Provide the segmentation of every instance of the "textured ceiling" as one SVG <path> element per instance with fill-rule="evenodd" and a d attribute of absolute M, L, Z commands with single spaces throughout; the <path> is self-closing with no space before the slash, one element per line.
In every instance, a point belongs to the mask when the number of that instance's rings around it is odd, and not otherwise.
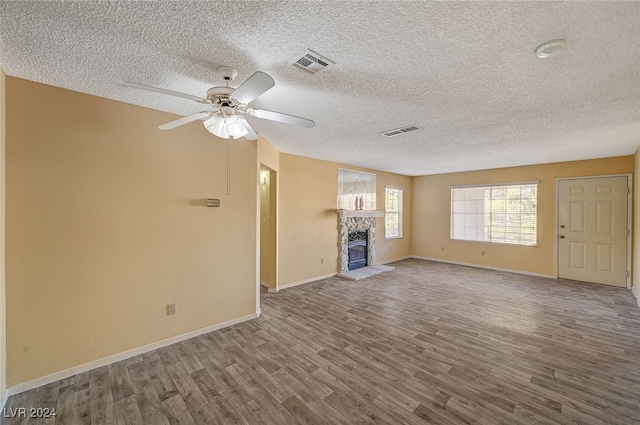
<path fill-rule="evenodd" d="M 117 81 L 130 81 L 203 96 L 209 87 L 223 83 L 215 70 L 222 64 L 238 69 L 237 86 L 258 69 L 272 75 L 277 85 L 250 105 L 314 119 L 316 127 L 309 129 L 249 118 L 254 129 L 282 152 L 411 175 L 420 175 L 633 154 L 640 143 L 640 2 L 510 2 L 290 1 L 231 1 L 203 2 L 0 2 L 0 66 L 8 75 L 182 115 L 202 110 L 202 105 L 187 100 L 118 86 Z M 308 47 L 337 62 L 335 66 L 312 76 L 291 66 L 289 61 Z M 566 48 L 554 57 L 542 60 L 533 53 L 538 44 L 556 38 L 567 38 Z M 415 123 L 424 129 L 393 138 L 384 138 L 379 132 Z M 182 144 L 180 128 L 171 130 Z"/>

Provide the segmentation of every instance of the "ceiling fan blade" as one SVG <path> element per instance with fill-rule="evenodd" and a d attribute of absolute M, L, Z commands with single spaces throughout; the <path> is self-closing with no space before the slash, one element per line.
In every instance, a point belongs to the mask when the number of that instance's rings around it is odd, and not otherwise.
<path fill-rule="evenodd" d="M 231 93 L 231 97 L 240 103 L 247 104 L 274 86 L 276 82 L 269 75 L 260 71 L 257 71 L 242 84 Z"/>
<path fill-rule="evenodd" d="M 299 117 L 278 112 L 261 109 L 250 109 L 249 111 L 250 115 L 259 118 L 280 122 L 301 126 L 305 127 L 310 128 L 315 126 L 315 122 L 311 120 Z"/>
<path fill-rule="evenodd" d="M 191 114 L 165 124 L 159 126 L 158 128 L 161 130 L 167 130 L 201 119 L 208 118 L 212 113 L 212 111 L 202 111 L 204 112 L 199 112 Z"/>
<path fill-rule="evenodd" d="M 238 117 L 240 121 L 248 132 L 249 133 L 244 136 L 247 140 L 257 140 L 257 135 L 250 125 L 249 124 L 244 117 L 240 116 L 238 116 Z"/>
<path fill-rule="evenodd" d="M 150 86 L 129 82 L 118 82 L 119 85 L 138 89 L 160 93 L 183 98 L 206 104 L 210 103 L 208 100 L 200 97 L 174 91 L 156 87 Z"/>

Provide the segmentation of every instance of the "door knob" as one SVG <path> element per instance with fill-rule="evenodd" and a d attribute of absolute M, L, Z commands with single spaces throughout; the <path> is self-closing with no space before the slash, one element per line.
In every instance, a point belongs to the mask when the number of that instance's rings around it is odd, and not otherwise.
<path fill-rule="evenodd" d="M 564 235 L 560 235 L 560 239 L 564 239 L 566 237 Z"/>

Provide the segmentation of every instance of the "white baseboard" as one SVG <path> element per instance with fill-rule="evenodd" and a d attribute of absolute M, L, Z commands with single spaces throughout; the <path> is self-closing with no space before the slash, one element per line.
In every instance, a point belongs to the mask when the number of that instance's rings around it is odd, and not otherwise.
<path fill-rule="evenodd" d="M 34 380 L 19 384 L 7 389 L 3 398 L 10 396 L 48 384 L 81 373 L 142 354 L 204 334 L 253 319 L 257 317 L 258 313 L 248 315 L 207 327 L 189 332 L 156 342 L 96 360 L 61 371 L 50 374 Z"/>
<path fill-rule="evenodd" d="M 639 307 L 640 307 L 640 285 L 636 285 L 631 288 L 632 292 L 636 299 L 636 301 Z"/>
<path fill-rule="evenodd" d="M 273 293 L 277 292 L 277 289 L 275 288 L 271 288 L 269 284 L 263 281 L 260 281 L 260 285 L 267 288 L 267 292 L 269 293 Z"/>
<path fill-rule="evenodd" d="M 555 275 L 544 274 L 526 271 L 520 270 L 503 268 L 477 264 L 454 261 L 442 259 L 428 257 L 414 256 L 413 255 L 409 257 L 411 258 L 453 264 L 472 267 L 485 269 L 506 272 L 525 275 L 538 277 L 542 277 L 547 278 L 556 279 Z"/>
<path fill-rule="evenodd" d="M 309 283 L 328 278 L 333 277 L 337 275 L 337 272 L 333 273 L 311 278 L 282 285 L 279 285 L 278 290 L 277 288 L 278 291 L 296 286 L 303 284 Z"/>
<path fill-rule="evenodd" d="M 278 291 L 296 286 L 303 284 L 309 283 L 324 279 L 329 278 L 336 276 L 339 272 L 334 272 L 336 273 L 332 273 L 303 280 L 290 283 L 284 285 L 280 285 L 277 290 Z M 415 258 L 410 256 L 406 256 L 398 258 L 379 262 L 375 264 L 385 264 L 402 260 L 410 258 Z M 268 291 L 271 292 L 271 290 Z"/>
<path fill-rule="evenodd" d="M 277 289 L 275 288 L 271 288 L 269 283 L 262 281 L 260 281 L 260 285 L 267 288 L 267 292 L 269 293 L 273 293 L 277 292 Z"/>
<path fill-rule="evenodd" d="M 376 262 L 376 264 L 386 264 L 403 260 L 411 258 L 415 258 L 416 257 L 408 256 L 405 256 L 397 258 L 388 260 Z"/>
<path fill-rule="evenodd" d="M 5 406 L 9 396 L 8 390 L 5 390 L 3 393 L 1 398 L 0 399 L 0 411 L 4 412 L 5 410 Z"/>

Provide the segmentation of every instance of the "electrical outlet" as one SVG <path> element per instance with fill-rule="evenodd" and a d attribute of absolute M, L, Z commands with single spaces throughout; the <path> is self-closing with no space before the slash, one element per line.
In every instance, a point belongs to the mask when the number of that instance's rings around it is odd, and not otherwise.
<path fill-rule="evenodd" d="M 176 313 L 176 304 L 174 303 L 167 305 L 167 315 L 175 315 Z"/>
<path fill-rule="evenodd" d="M 485 250 L 481 250 L 481 256 L 485 256 L 486 254 Z"/>
<path fill-rule="evenodd" d="M 320 263 L 323 264 L 324 264 L 324 258 L 321 258 L 321 259 Z"/>
<path fill-rule="evenodd" d="M 390 246 L 388 247 L 389 251 L 392 251 L 392 247 Z"/>
<path fill-rule="evenodd" d="M 445 247 L 443 245 L 441 248 L 442 253 L 443 252 L 445 251 Z"/>

